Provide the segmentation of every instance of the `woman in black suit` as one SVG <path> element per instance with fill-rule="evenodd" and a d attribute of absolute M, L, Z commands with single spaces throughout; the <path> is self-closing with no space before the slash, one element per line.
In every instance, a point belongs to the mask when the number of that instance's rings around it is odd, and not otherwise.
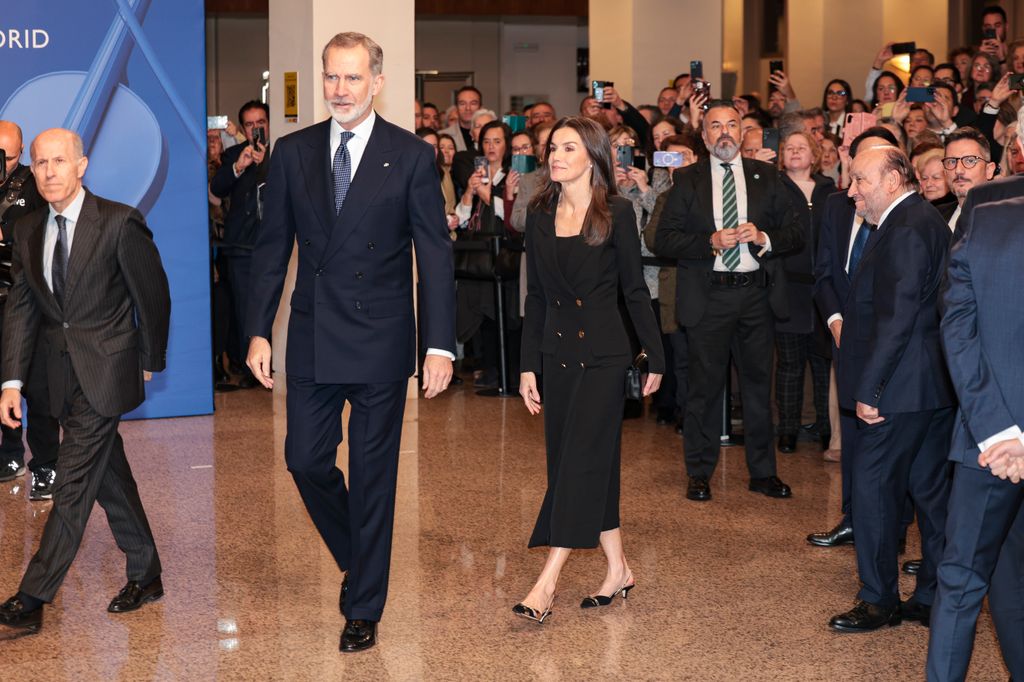
<path fill-rule="evenodd" d="M 639 237 L 631 203 L 616 195 L 610 142 L 602 127 L 586 118 L 571 117 L 560 120 L 552 131 L 546 164 L 539 179 L 540 190 L 531 203 L 526 225 L 528 291 L 525 308 L 520 392 L 531 415 L 542 411 L 536 376 L 543 371 L 548 486 L 529 546 L 550 546 L 546 564 L 528 596 L 512 610 L 517 614 L 541 623 L 550 613 L 558 577 L 572 549 L 602 547 L 608 562 L 607 574 L 596 594 L 584 599 L 581 608 L 607 605 L 618 593 L 625 597 L 636 583 L 624 556 L 619 520 L 619 477 L 621 428 L 626 370 L 633 360 L 628 335 L 617 304 L 620 288 L 630 317 L 649 359 L 650 373 L 643 388 L 644 396 L 658 390 L 665 365 L 660 336 L 642 272 Z"/>

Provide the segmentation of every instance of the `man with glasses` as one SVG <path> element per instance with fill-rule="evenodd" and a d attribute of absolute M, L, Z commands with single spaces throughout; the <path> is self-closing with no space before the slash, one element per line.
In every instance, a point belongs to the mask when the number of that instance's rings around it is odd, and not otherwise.
<path fill-rule="evenodd" d="M 473 115 L 482 105 L 482 93 L 476 88 L 467 84 L 457 91 L 455 99 L 458 115 L 458 123 L 438 132 L 450 135 L 455 141 L 457 151 L 474 150 L 474 140 L 471 134 Z"/>
<path fill-rule="evenodd" d="M 957 199 L 957 206 L 947 221 L 951 230 L 955 229 L 968 193 L 972 188 L 992 180 L 997 166 L 991 160 L 990 146 L 987 138 L 975 128 L 967 127 L 956 130 L 947 137 L 945 147 L 945 155 L 942 162 L 948 185 Z"/>
<path fill-rule="evenodd" d="M 955 119 L 959 112 L 958 100 L 955 88 L 944 82 L 937 82 L 932 85 L 934 89 L 934 101 L 924 103 L 923 108 L 929 129 L 945 138 L 958 128 Z"/>

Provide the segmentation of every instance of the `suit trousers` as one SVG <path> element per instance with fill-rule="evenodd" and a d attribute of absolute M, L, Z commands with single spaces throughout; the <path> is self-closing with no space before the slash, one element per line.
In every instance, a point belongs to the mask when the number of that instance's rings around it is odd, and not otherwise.
<path fill-rule="evenodd" d="M 287 434 L 285 446 L 286 463 L 311 518 L 340 569 L 348 574 L 348 595 L 345 602 L 345 616 L 350 619 L 380 620 L 387 596 L 400 443 L 408 381 L 373 384 L 322 384 L 289 373 L 287 377 Z M 337 450 L 342 440 L 341 414 L 347 400 L 351 405 L 349 428 L 349 479 L 347 488 L 344 476 L 336 465 Z"/>
<path fill-rule="evenodd" d="M 828 401 L 830 360 L 812 352 L 815 341 L 815 334 L 777 332 L 775 337 L 778 360 L 776 364 L 775 381 L 776 402 L 779 420 L 778 435 L 796 436 L 800 427 L 803 407 L 805 366 L 810 363 L 812 375 L 813 398 L 816 424 L 828 426 Z"/>
<path fill-rule="evenodd" d="M 65 401 L 60 423 L 64 430 L 64 438 L 60 445 L 59 460 L 60 471 L 54 487 L 53 504 L 37 551 L 28 565 L 20 586 L 20 591 L 46 602 L 52 601 L 75 557 L 94 503 L 98 502 L 105 512 L 117 545 L 127 557 L 126 579 L 144 584 L 161 574 L 161 566 L 152 533 L 118 431 L 120 418 L 98 415 L 85 398 L 69 359 L 65 356 Z"/>
<path fill-rule="evenodd" d="M 251 251 L 246 251 L 242 249 L 234 249 L 227 257 L 227 278 L 230 286 L 232 311 L 231 322 L 235 330 L 236 334 L 229 334 L 228 355 L 231 360 L 244 369 L 243 374 L 247 375 L 252 374 L 245 365 L 248 349 L 248 339 L 245 335 L 245 317 L 250 299 L 250 276 L 252 261 Z"/>
<path fill-rule="evenodd" d="M 688 395 L 689 385 L 688 377 L 689 355 L 687 335 L 684 327 L 680 326 L 668 336 L 670 342 L 665 346 L 672 349 L 672 356 L 666 355 L 666 361 L 670 357 L 675 377 L 675 400 L 680 412 L 681 419 L 685 412 Z"/>
<path fill-rule="evenodd" d="M 23 436 L 33 454 L 28 467 L 36 473 L 43 467 L 55 468 L 60 444 L 60 430 L 59 421 L 50 414 L 49 394 L 45 369 L 45 358 L 34 359 L 30 366 L 29 373 L 22 390 L 27 408 L 27 429 L 11 429 L 5 426 L 1 427 L 0 457 L 24 461 L 25 448 Z M 2 308 L 0 308 L 0 328 L 3 320 Z"/>
<path fill-rule="evenodd" d="M 1022 510 L 1024 487 L 996 477 L 987 470 L 981 470 L 956 463 L 946 525 L 946 544 L 938 570 L 938 590 L 931 614 L 926 679 L 933 681 L 964 680 L 972 654 L 977 619 L 987 592 L 991 612 L 1005 663 L 1013 679 L 1024 679 L 1024 514 Z"/>
<path fill-rule="evenodd" d="M 936 569 L 943 547 L 949 484 L 947 457 L 953 423 L 953 407 L 918 412 L 882 414 L 884 421 L 872 426 L 859 421 L 859 441 L 853 458 L 851 503 L 856 540 L 855 545 L 859 575 L 863 585 L 857 597 L 872 604 L 889 607 L 899 603 L 898 545 L 907 494 L 911 496 L 916 507 L 923 554 L 914 596 L 920 604 L 932 605 L 936 582 Z"/>
<path fill-rule="evenodd" d="M 729 367 L 730 350 L 735 343 L 738 353 L 735 359 L 739 370 L 744 418 L 746 461 L 751 478 L 762 478 L 777 475 L 770 401 L 774 322 L 767 289 L 756 287 L 732 288 L 713 286 L 710 291 L 705 313 L 697 324 L 686 329 L 689 354 L 689 388 L 684 425 L 684 449 L 688 475 L 710 478 L 717 464 L 720 450 L 722 396 Z"/>

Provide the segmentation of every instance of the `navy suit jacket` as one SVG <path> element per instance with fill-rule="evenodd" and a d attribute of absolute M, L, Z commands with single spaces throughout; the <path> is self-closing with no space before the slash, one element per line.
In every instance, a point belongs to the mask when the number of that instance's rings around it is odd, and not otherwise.
<path fill-rule="evenodd" d="M 857 402 L 877 407 L 881 414 L 923 411 L 953 406 L 955 399 L 943 358 L 939 330 L 938 298 L 951 235 L 937 210 L 918 194 L 907 197 L 895 207 L 869 238 L 857 269 L 852 277 L 850 293 L 844 311 L 843 336 L 838 358 L 843 370 L 837 377 L 840 405 L 853 410 Z"/>
<path fill-rule="evenodd" d="M 979 443 L 1014 425 L 1024 425 L 1024 366 L 1020 361 L 1024 328 L 1024 272 L 1021 268 L 1019 255 L 1024 247 L 1024 231 L 1020 228 L 1024 214 L 1024 196 L 1014 199 L 980 205 L 969 215 L 963 238 L 952 250 L 943 299 L 945 307 L 941 330 L 946 357 L 960 403 L 960 415 L 955 424 L 950 459 L 978 469 Z"/>
<path fill-rule="evenodd" d="M 453 257 L 433 149 L 416 136 L 378 117 L 339 214 L 335 216 L 329 140 L 330 120 L 300 130 L 276 141 L 267 184 L 262 229 L 256 245 L 251 273 L 252 296 L 246 320 L 246 335 L 269 338 L 293 247 L 298 242 L 298 264 L 289 325 L 286 363 L 288 373 L 322 383 L 383 383 L 407 379 L 416 369 L 416 324 L 413 305 L 413 244 L 420 284 L 419 305 L 423 314 L 421 346 L 455 352 Z"/>
<path fill-rule="evenodd" d="M 839 191 L 828 196 L 825 202 L 819 237 L 814 269 L 815 280 L 814 291 L 814 298 L 822 319 L 825 323 L 833 314 L 843 314 L 850 289 L 850 277 L 845 269 L 849 251 L 852 227 L 855 215 L 854 201 L 848 197 L 845 191 Z"/>
<path fill-rule="evenodd" d="M 969 216 L 974 207 L 982 204 L 1024 196 L 1024 176 L 1017 175 L 991 181 L 978 186 L 969 191 L 963 205 L 954 233 L 953 244 L 959 242 L 962 237 Z"/>

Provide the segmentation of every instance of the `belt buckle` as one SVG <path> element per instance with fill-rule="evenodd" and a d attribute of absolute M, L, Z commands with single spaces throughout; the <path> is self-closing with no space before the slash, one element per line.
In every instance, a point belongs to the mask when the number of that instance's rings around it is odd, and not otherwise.
<path fill-rule="evenodd" d="M 734 273 L 733 276 L 735 278 L 734 282 L 735 282 L 734 286 L 739 288 L 748 287 L 753 283 L 751 275 L 748 273 Z"/>

